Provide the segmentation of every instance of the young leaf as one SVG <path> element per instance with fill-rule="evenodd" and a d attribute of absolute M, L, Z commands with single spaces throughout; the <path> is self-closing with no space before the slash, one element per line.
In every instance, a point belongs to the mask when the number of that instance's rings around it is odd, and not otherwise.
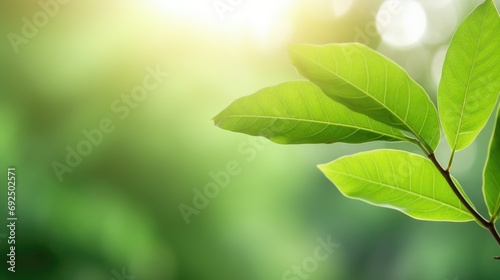
<path fill-rule="evenodd" d="M 500 213 L 500 107 L 497 113 L 496 126 L 491 140 L 489 149 L 489 153 L 486 165 L 483 176 L 483 192 L 486 203 L 487 204 L 490 216 L 495 220 L 497 219 Z"/>
<path fill-rule="evenodd" d="M 418 155 L 402 151 L 390 150 L 375 150 L 344 157 L 327 164 L 319 166 L 320 170 L 330 179 L 345 196 L 365 201 L 378 206 L 396 209 L 416 219 L 439 221 L 472 221 L 473 217 L 455 195 L 444 178 L 431 161 Z"/>
<path fill-rule="evenodd" d="M 427 149 L 429 153 L 435 150 L 439 142 L 440 134 L 436 110 L 433 104 L 421 86 L 416 83 L 403 69 L 389 59 L 361 44 L 353 43 L 351 44 L 337 44 L 321 46 L 305 45 L 300 45 L 290 48 L 290 55 L 292 62 L 301 74 L 320 87 L 326 95 L 353 110 L 394 127 L 409 131 L 428 145 Z"/>
<path fill-rule="evenodd" d="M 308 81 L 294 81 L 263 89 L 252 95 L 238 99 L 214 118 L 215 124 L 224 129 L 256 136 L 264 136 L 277 143 L 284 144 L 325 143 L 339 142 L 352 143 L 359 143 L 378 140 L 391 141 L 408 141 L 409 139 L 399 130 L 378 122 L 358 113 L 354 112 L 325 96 L 318 87 Z"/>
<path fill-rule="evenodd" d="M 487 122 L 495 106 L 500 89 L 500 18 L 492 0 L 487 0 L 477 7 L 459 26 L 450 44 L 444 63 L 441 80 L 438 91 L 438 104 L 441 122 L 447 139 L 453 151 L 457 151 L 465 148 L 472 143 Z"/>

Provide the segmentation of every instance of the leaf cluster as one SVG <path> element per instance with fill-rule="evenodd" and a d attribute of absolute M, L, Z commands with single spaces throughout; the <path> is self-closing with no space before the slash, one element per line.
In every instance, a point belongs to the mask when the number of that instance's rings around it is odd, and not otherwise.
<path fill-rule="evenodd" d="M 263 136 L 278 144 L 363 143 L 373 141 L 401 141 L 413 143 L 421 148 L 426 157 L 404 151 L 388 149 L 375 150 L 342 157 L 326 164 L 319 165 L 319 169 L 332 181 L 345 196 L 380 206 L 398 210 L 413 218 L 422 220 L 462 222 L 475 220 L 491 232 L 500 245 L 500 238 L 494 224 L 500 215 L 500 110 L 496 116 L 496 127 L 491 140 L 488 159 L 484 171 L 483 194 L 489 213 L 489 220 L 482 217 L 468 198 L 458 182 L 450 173 L 455 153 L 469 146 L 482 130 L 495 109 L 500 91 L 500 20 L 498 12 L 492 0 L 487 0 L 480 5 L 460 24 L 453 37 L 446 55 L 438 91 L 438 110 L 422 87 L 408 75 L 404 69 L 386 57 L 366 46 L 356 43 L 317 45 L 300 45 L 289 47 L 290 61 L 307 81 L 293 81 L 262 89 L 255 94 L 238 99 L 214 118 L 215 124 L 224 129 L 256 136 Z M 447 166 L 443 168 L 433 155 L 440 142 L 441 128 L 451 149 L 451 156 Z"/>

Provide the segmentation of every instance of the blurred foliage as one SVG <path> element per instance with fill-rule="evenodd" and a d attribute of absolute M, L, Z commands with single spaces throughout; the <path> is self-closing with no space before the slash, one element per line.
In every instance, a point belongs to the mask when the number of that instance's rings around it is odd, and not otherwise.
<path fill-rule="evenodd" d="M 110 280 L 124 268 L 138 280 L 189 279 L 281 279 L 284 272 L 310 255 L 316 246 L 316 238 L 331 235 L 341 246 L 312 274 L 310 279 L 406 279 L 498 279 L 500 266 L 489 257 L 498 254 L 498 249 L 485 231 L 472 224 L 444 224 L 416 221 L 396 212 L 345 199 L 314 166 L 343 155 L 378 147 L 413 149 L 405 144 L 378 143 L 363 145 L 282 146 L 225 132 L 212 126 L 211 118 L 234 99 L 279 82 L 300 78 L 288 62 L 286 46 L 294 42 L 317 43 L 354 41 L 357 31 L 372 22 L 381 1 L 356 1 L 347 13 L 337 18 L 326 11 L 332 1 L 295 1 L 285 9 L 286 28 L 262 34 L 237 23 L 238 18 L 253 4 L 244 1 L 222 20 L 218 18 L 211 1 L 149 0 L 141 1 L 70 1 L 15 54 L 6 35 L 0 42 L 1 79 L 0 88 L 0 167 L 16 166 L 18 179 L 17 273 L 13 274 L 6 270 L 7 240 L 0 239 L 1 279 Z M 379 35 L 370 37 L 369 44 L 404 66 L 435 100 L 436 86 L 432 78 L 433 55 L 450 40 L 450 31 L 441 33 L 440 42 L 422 43 L 399 49 L 382 43 Z M 456 155 L 455 174 L 478 206 L 484 211 L 480 187 L 487 143 L 492 129 L 491 122 L 472 147 Z M 243 173 L 232 177 L 229 184 L 187 226 L 178 208 L 181 203 L 192 205 L 193 189 L 200 189 L 213 180 L 208 173 L 224 170 L 229 161 L 239 162 Z M 116 126 L 88 156 L 59 182 L 52 168 L 52 162 L 65 162 L 66 146 L 75 147 L 84 137 L 81 131 L 95 129 L 102 118 L 110 118 Z M 109 107 L 112 102 L 142 82 L 147 67 L 156 65 L 169 73 L 169 77 L 122 121 Z M 0 32 L 21 32 L 23 16 L 30 18 L 41 10 L 36 1 L 1 1 Z M 457 15 L 453 28 L 479 1 L 452 1 Z M 428 30 L 438 29 L 440 10 L 436 7 L 428 21 Z M 254 16 L 260 20 L 272 5 L 259 0 Z M 7 191 L 0 191 L 0 200 L 4 206 Z M 440 159 L 446 159 L 448 150 L 439 151 Z M 0 216 L 6 222 L 6 209 Z"/>

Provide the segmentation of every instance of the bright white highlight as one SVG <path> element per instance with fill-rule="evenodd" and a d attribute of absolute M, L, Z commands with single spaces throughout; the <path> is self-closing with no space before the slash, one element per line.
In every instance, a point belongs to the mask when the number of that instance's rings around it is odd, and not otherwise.
<path fill-rule="evenodd" d="M 293 4 L 293 0 L 277 0 L 273 1 L 259 0 L 185 0 L 181 1 L 173 0 L 149 0 L 155 9 L 161 10 L 167 16 L 186 20 L 209 28 L 213 30 L 225 32 L 229 33 L 233 36 L 248 36 L 252 40 L 263 47 L 272 47 L 284 43 L 289 37 L 291 33 L 291 25 L 288 10 Z"/>
<path fill-rule="evenodd" d="M 427 18 L 425 10 L 419 2 L 411 0 L 398 1 L 399 5 L 397 12 L 392 14 L 388 21 L 383 11 L 387 11 L 391 5 L 394 5 L 394 1 L 389 0 L 382 4 L 377 15 L 377 28 L 381 35 L 384 42 L 395 47 L 404 47 L 412 45 L 416 43 L 421 39 L 425 32 L 427 27 Z"/>
<path fill-rule="evenodd" d="M 354 2 L 354 0 L 332 0 L 333 8 L 333 12 L 335 17 L 340 17 L 347 13 L 351 8 Z"/>

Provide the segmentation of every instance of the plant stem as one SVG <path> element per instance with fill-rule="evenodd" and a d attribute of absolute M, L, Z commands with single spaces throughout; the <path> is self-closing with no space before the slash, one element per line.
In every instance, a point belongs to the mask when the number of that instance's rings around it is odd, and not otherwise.
<path fill-rule="evenodd" d="M 433 150 L 424 140 L 419 137 L 417 137 L 418 144 L 416 145 L 419 145 L 423 150 L 427 155 L 432 154 Z M 421 143 L 423 144 L 420 144 Z"/>
<path fill-rule="evenodd" d="M 446 169 L 446 171 L 449 171 L 451 168 L 453 161 L 455 153 L 455 152 L 453 149 L 452 151 L 448 165 Z"/>
<path fill-rule="evenodd" d="M 497 230 L 493 221 L 489 221 L 484 218 L 466 199 L 458 188 L 453 180 L 449 171 L 442 168 L 438 161 L 433 153 L 427 155 L 429 158 L 440 172 L 447 182 L 455 194 L 461 202 L 478 222 L 490 232 L 495 239 L 500 246 L 500 236 Z M 500 259 L 500 257 L 495 257 L 495 259 Z"/>

